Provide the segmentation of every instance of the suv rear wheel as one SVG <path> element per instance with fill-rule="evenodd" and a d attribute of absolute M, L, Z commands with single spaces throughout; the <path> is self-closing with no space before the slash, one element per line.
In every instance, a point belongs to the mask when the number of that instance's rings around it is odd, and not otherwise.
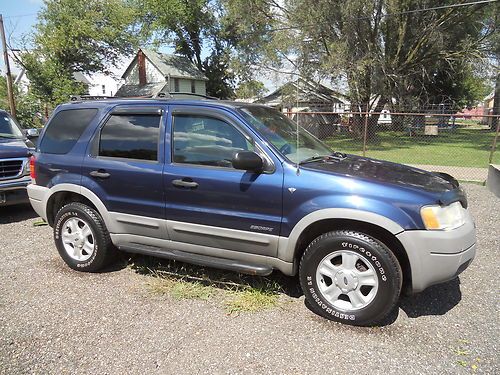
<path fill-rule="evenodd" d="M 94 209 L 82 203 L 75 202 L 63 206 L 58 212 L 55 218 L 54 227 L 54 237 L 57 248 L 60 255 L 68 266 L 75 270 L 87 272 L 96 272 L 109 264 L 112 260 L 116 259 L 117 251 L 112 244 L 109 234 L 101 217 Z"/>
<path fill-rule="evenodd" d="M 399 264 L 393 253 L 383 244 L 377 240 L 365 234 L 353 231 L 342 230 L 326 233 L 318 237 L 308 246 L 301 259 L 299 272 L 301 285 L 310 307 L 315 313 L 332 320 L 354 325 L 373 325 L 378 323 L 388 316 L 395 308 L 399 297 L 402 283 L 402 272 Z"/>

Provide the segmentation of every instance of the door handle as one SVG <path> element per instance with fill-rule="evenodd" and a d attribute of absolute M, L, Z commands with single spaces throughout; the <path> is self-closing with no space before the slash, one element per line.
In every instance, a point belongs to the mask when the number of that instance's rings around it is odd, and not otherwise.
<path fill-rule="evenodd" d="M 90 176 L 99 178 L 104 179 L 109 178 L 110 176 L 109 172 L 108 174 L 104 169 L 100 169 L 96 171 L 91 171 L 89 174 Z"/>
<path fill-rule="evenodd" d="M 177 179 L 172 181 L 172 185 L 176 187 L 185 188 L 194 189 L 198 187 L 198 183 L 196 183 L 196 182 L 183 179 Z"/>

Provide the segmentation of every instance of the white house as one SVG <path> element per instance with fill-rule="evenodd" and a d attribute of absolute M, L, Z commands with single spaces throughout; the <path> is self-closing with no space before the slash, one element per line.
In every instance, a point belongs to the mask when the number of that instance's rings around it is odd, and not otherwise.
<path fill-rule="evenodd" d="M 144 48 L 140 48 L 134 58 L 126 69 L 122 76 L 124 83 L 119 89 L 115 96 L 122 97 L 151 96 L 155 96 L 160 93 L 179 92 L 206 95 L 206 84 L 207 78 L 190 60 L 182 56 L 160 53 Z"/>

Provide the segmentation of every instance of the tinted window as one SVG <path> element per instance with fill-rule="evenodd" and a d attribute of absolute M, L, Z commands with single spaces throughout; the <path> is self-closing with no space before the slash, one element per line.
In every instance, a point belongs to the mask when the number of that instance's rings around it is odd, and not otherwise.
<path fill-rule="evenodd" d="M 160 115 L 112 115 L 101 130 L 99 152 L 99 156 L 115 157 L 148 160 L 158 160 L 158 146 L 160 119 Z"/>
<path fill-rule="evenodd" d="M 173 161 L 179 163 L 183 163 L 205 165 L 223 167 L 232 167 L 231 160 L 236 153 L 243 150 L 254 150 L 253 145 L 246 139 L 244 135 L 233 126 L 225 122 L 215 118 L 189 115 L 176 115 L 174 118 L 174 134 Z"/>
<path fill-rule="evenodd" d="M 4 112 L 0 112 L 0 138 L 22 138 L 23 134 L 16 123 L 14 119 Z"/>
<path fill-rule="evenodd" d="M 95 117 L 97 113 L 97 109 L 76 109 L 72 110 L 66 110 L 58 112 L 53 118 L 48 125 L 40 144 L 40 151 L 44 153 L 59 154 L 65 154 L 71 150 L 83 132 L 89 124 Z"/>

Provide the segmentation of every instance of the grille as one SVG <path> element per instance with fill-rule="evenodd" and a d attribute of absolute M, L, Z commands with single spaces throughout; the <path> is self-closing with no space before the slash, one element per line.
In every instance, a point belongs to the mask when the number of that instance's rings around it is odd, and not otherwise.
<path fill-rule="evenodd" d="M 22 173 L 23 161 L 22 159 L 3 159 L 5 160 L 0 160 L 0 179 L 4 179 L 16 177 L 20 175 Z"/>

